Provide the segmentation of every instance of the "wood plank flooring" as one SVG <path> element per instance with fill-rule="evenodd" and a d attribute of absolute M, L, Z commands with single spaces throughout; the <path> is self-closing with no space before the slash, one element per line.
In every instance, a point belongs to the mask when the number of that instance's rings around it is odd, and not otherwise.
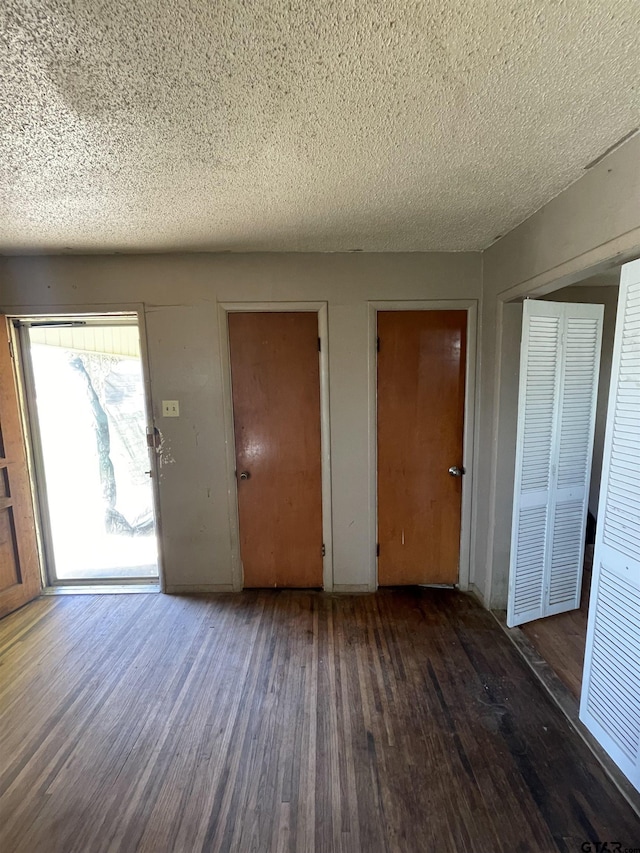
<path fill-rule="evenodd" d="M 551 667 L 577 700 L 580 698 L 587 630 L 589 602 L 592 574 L 593 546 L 588 546 L 586 552 L 581 597 L 581 604 L 579 609 L 533 621 L 520 627 L 523 632 L 537 651 Z"/>
<path fill-rule="evenodd" d="M 337 596 L 301 591 L 252 591 L 234 595 L 196 598 L 155 595 L 63 596 L 40 599 L 0 622 L 0 850 L 4 853 L 94 853 L 101 851 L 288 851 L 292 853 L 421 851 L 491 853 L 521 851 L 579 851 L 583 841 L 618 841 L 624 846 L 640 846 L 640 822 L 525 666 L 492 617 L 467 596 L 444 590 L 388 590 L 373 595 Z"/>

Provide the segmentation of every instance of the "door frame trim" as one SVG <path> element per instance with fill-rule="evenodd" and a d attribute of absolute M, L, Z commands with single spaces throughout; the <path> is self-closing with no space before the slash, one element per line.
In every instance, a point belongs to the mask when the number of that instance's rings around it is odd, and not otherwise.
<path fill-rule="evenodd" d="M 500 470 L 500 460 L 509 449 L 511 438 L 503 440 L 500 427 L 504 418 L 505 356 L 506 341 L 515 322 L 521 331 L 521 320 L 511 316 L 510 307 L 528 298 L 541 298 L 569 286 L 587 284 L 588 279 L 620 267 L 626 263 L 640 258 L 640 228 L 636 228 L 525 280 L 507 286 L 495 295 L 495 346 L 488 384 L 492 398 L 487 416 L 488 430 L 493 439 L 488 466 L 487 492 L 488 512 L 486 551 L 476 557 L 482 559 L 486 572 L 482 601 L 488 609 L 506 610 L 507 602 L 510 552 L 506 553 L 498 540 L 511 541 L 510 534 L 512 520 L 514 475 L 512 471 Z M 507 505 L 509 533 L 503 528 Z M 505 506 L 503 496 L 511 494 L 511 500 Z"/>
<path fill-rule="evenodd" d="M 422 311 L 463 310 L 467 312 L 467 327 L 463 449 L 463 465 L 466 471 L 462 484 L 461 528 L 458 588 L 464 591 L 470 590 L 470 573 L 472 525 L 475 508 L 473 501 L 473 484 L 475 477 L 474 448 L 476 437 L 476 391 L 478 299 L 454 299 L 450 300 L 377 300 L 368 302 L 369 316 L 369 470 L 370 474 L 369 493 L 370 543 L 370 588 L 375 591 L 378 587 L 377 532 L 378 526 L 377 483 L 378 468 L 377 455 L 377 315 L 379 311 Z"/>
<path fill-rule="evenodd" d="M 319 356 L 321 450 L 322 526 L 325 551 L 323 559 L 323 589 L 328 592 L 333 591 L 333 554 L 332 529 L 331 472 L 329 387 L 328 318 L 328 303 L 324 301 L 313 301 L 287 302 L 220 302 L 218 314 L 225 434 L 228 506 L 231 540 L 232 583 L 234 592 L 243 590 L 243 574 L 240 549 L 237 481 L 235 476 L 236 460 L 230 349 L 228 323 L 228 314 L 239 312 L 269 313 L 284 312 L 311 312 L 316 314 L 318 319 L 318 335 L 321 341 Z"/>
<path fill-rule="evenodd" d="M 46 585 L 50 584 L 46 563 L 47 555 L 44 546 L 43 523 L 34 459 L 31 419 L 28 396 L 17 331 L 13 325 L 13 320 L 25 321 L 31 318 L 85 316 L 92 319 L 120 315 L 136 315 L 140 341 L 140 351 L 148 426 L 155 427 L 155 419 L 151 379 L 151 366 L 148 343 L 145 302 L 124 303 L 22 305 L 0 306 L 0 310 L 6 315 L 11 323 L 13 347 L 17 357 L 14 362 L 21 406 L 34 508 L 41 561 L 41 575 Z M 160 592 L 166 592 L 163 548 L 159 478 L 160 471 L 158 454 L 149 454 L 152 473 L 152 487 L 158 556 L 158 580 Z M 103 580 L 98 584 L 105 588 L 111 585 L 123 585 L 127 580 L 117 579 L 117 581 Z M 75 585 L 96 585 L 95 579 Z M 139 585 L 140 580 L 134 580 L 132 585 Z"/>

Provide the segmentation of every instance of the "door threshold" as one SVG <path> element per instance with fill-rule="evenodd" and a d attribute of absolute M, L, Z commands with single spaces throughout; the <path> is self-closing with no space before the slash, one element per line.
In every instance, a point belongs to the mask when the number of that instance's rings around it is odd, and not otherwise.
<path fill-rule="evenodd" d="M 138 583 L 124 584 L 96 583 L 97 584 L 65 585 L 50 586 L 43 588 L 41 594 L 45 596 L 89 594 L 93 595 L 100 594 L 115 594 L 160 593 L 160 588 L 159 583 L 142 584 Z"/>

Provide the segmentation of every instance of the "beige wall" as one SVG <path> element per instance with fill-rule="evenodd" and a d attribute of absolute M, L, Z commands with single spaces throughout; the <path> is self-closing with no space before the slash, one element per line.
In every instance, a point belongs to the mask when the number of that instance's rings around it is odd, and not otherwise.
<path fill-rule="evenodd" d="M 497 397 L 496 428 L 495 442 L 499 449 L 496 455 L 495 488 L 494 502 L 497 506 L 504 507 L 503 514 L 494 526 L 491 539 L 494 565 L 508 569 L 510 558 L 511 534 L 511 509 L 513 498 L 517 431 L 521 337 L 523 307 L 521 302 L 502 305 L 502 333 L 499 366 L 500 382 Z M 494 581 L 503 585 L 493 592 L 506 602 L 508 571 L 494 573 Z M 476 565 L 475 579 L 477 585 L 485 567 L 481 562 Z M 483 465 L 485 454 L 480 453 L 479 465 Z M 482 512 L 483 507 L 481 501 L 477 511 Z M 476 535 L 480 537 L 483 531 L 477 530 Z"/>
<path fill-rule="evenodd" d="M 412 300 L 476 298 L 482 293 L 473 510 L 472 583 L 488 605 L 500 607 L 506 604 L 508 556 L 504 548 L 510 528 L 512 495 L 507 485 L 510 431 L 500 404 L 509 405 L 509 393 L 500 394 L 503 375 L 513 370 L 513 361 L 505 357 L 514 343 L 502 327 L 505 303 L 524 295 L 541 296 L 640 255 L 640 136 L 633 139 L 585 174 L 583 178 L 482 254 L 397 254 L 110 256 L 0 259 L 0 303 L 6 309 L 36 305 L 78 306 L 145 302 L 154 409 L 163 398 L 181 400 L 181 419 L 159 422 L 175 463 L 164 468 L 160 486 L 164 549 L 169 583 L 196 587 L 231 584 L 231 549 L 217 301 L 327 301 L 329 312 L 329 342 L 334 560 L 335 584 L 366 585 L 370 581 L 375 518 L 368 505 L 373 472 L 368 465 L 368 300 Z"/>
<path fill-rule="evenodd" d="M 594 441 L 593 459 L 589 500 L 589 510 L 597 519 L 599 493 L 605 432 L 614 338 L 616 313 L 619 287 L 615 286 L 591 286 L 584 284 L 563 288 L 548 295 L 545 299 L 562 302 L 604 304 L 603 332 Z"/>
<path fill-rule="evenodd" d="M 0 259 L 0 303 L 5 311 L 51 306 L 73 308 L 144 302 L 145 309 L 154 415 L 174 463 L 163 467 L 159 486 L 166 579 L 170 586 L 214 587 L 231 585 L 231 542 L 218 314 L 218 302 L 326 301 L 328 305 L 334 566 L 334 580 L 337 585 L 369 585 L 376 522 L 369 509 L 370 483 L 374 472 L 369 469 L 368 300 L 427 300 L 481 297 L 481 267 L 479 254 L 294 254 L 41 257 Z M 161 419 L 159 409 L 162 399 L 180 400 L 180 419 Z"/>
<path fill-rule="evenodd" d="M 588 172 L 576 183 L 483 253 L 483 283 L 481 361 L 478 420 L 478 459 L 475 508 L 474 581 L 486 604 L 500 608 L 506 606 L 508 559 L 499 543 L 507 542 L 511 521 L 512 492 L 505 485 L 504 472 L 500 472 L 500 461 L 510 448 L 501 445 L 499 425 L 501 392 L 505 362 L 502 354 L 504 326 L 503 313 L 506 302 L 526 295 L 541 296 L 640 255 L 640 137 L 635 137 Z"/>

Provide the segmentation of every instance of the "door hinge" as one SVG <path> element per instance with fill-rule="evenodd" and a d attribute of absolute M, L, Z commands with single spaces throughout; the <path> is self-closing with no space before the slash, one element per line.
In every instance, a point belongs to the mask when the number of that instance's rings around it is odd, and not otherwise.
<path fill-rule="evenodd" d="M 326 548 L 324 542 L 322 545 L 321 553 L 322 557 L 325 557 L 326 555 Z"/>
<path fill-rule="evenodd" d="M 376 341 L 377 350 L 378 354 L 380 351 L 380 345 L 381 347 L 380 337 L 377 337 L 377 343 Z"/>
<path fill-rule="evenodd" d="M 150 449 L 159 450 L 161 445 L 160 434 L 158 428 L 154 426 L 147 426 L 146 431 L 147 447 Z"/>
<path fill-rule="evenodd" d="M 376 545 L 376 556 L 379 557 L 380 555 L 380 545 L 378 542 Z"/>
<path fill-rule="evenodd" d="M 11 360 L 15 360 L 13 342 L 10 338 L 8 342 L 9 348 L 9 352 Z"/>
<path fill-rule="evenodd" d="M 318 337 L 318 351 L 321 352 L 321 339 L 322 338 Z"/>

